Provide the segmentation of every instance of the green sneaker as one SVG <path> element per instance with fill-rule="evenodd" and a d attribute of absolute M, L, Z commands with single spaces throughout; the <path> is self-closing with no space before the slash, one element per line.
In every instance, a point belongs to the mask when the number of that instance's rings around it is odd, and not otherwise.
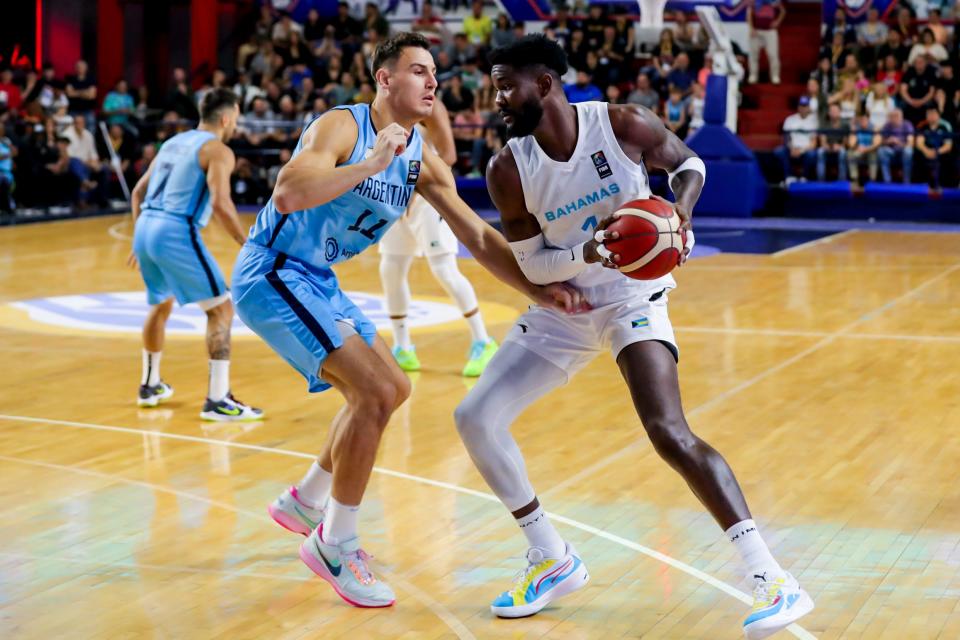
<path fill-rule="evenodd" d="M 398 364 L 403 371 L 411 372 L 420 371 L 421 365 L 413 346 L 408 351 L 398 346 L 394 346 L 392 352 Z"/>
<path fill-rule="evenodd" d="M 479 377 L 483 372 L 487 365 L 498 349 L 498 344 L 494 339 L 490 338 L 486 342 L 478 341 L 473 342 L 468 356 L 468 360 L 462 372 L 463 377 Z"/>

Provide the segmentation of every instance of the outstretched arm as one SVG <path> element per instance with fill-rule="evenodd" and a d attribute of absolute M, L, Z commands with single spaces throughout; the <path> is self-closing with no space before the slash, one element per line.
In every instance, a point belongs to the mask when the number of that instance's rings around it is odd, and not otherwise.
<path fill-rule="evenodd" d="M 481 219 L 459 196 L 452 172 L 437 155 L 425 147 L 423 153 L 423 168 L 416 189 L 440 214 L 460 241 L 466 246 L 480 263 L 498 278 L 542 305 L 572 312 L 582 309 L 582 300 L 578 292 L 563 285 L 535 286 L 552 282 L 534 283 L 529 280 L 519 266 L 509 246 L 503 236 Z"/>

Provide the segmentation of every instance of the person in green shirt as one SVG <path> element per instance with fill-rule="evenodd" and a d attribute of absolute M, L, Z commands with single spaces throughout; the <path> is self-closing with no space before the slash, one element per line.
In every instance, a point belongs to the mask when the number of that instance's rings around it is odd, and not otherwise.
<path fill-rule="evenodd" d="M 463 31 L 467 36 L 470 42 L 475 45 L 484 47 L 489 46 L 493 30 L 493 23 L 490 17 L 483 14 L 483 4 L 482 0 L 473 0 L 472 5 L 472 11 L 471 15 L 466 17 L 463 22 Z"/>
<path fill-rule="evenodd" d="M 131 129 L 130 118 L 135 109 L 135 103 L 133 98 L 129 93 L 128 84 L 125 80 L 121 79 L 116 84 L 113 90 L 108 93 L 104 100 L 102 108 L 103 113 L 109 125 L 120 125 L 127 129 Z"/>

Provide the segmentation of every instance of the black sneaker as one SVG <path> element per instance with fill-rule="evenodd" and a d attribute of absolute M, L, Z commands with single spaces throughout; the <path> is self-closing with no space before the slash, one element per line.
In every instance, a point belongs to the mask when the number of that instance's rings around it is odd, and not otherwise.
<path fill-rule="evenodd" d="M 137 403 L 139 407 L 155 407 L 160 403 L 170 398 L 174 395 L 174 390 L 171 386 L 161 380 L 156 386 L 142 385 L 139 388 Z"/>

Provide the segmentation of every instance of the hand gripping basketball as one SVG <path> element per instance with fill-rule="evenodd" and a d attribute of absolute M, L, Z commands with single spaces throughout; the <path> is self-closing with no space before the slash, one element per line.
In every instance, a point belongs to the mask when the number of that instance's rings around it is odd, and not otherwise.
<path fill-rule="evenodd" d="M 615 213 L 616 217 L 603 232 L 603 253 L 598 245 L 597 251 L 599 255 L 612 261 L 620 271 L 629 277 L 642 280 L 651 280 L 665 276 L 682 262 L 687 252 L 689 237 L 683 221 L 672 204 L 662 199 L 652 198 L 627 202 Z M 611 239 L 614 232 L 617 237 Z"/>

